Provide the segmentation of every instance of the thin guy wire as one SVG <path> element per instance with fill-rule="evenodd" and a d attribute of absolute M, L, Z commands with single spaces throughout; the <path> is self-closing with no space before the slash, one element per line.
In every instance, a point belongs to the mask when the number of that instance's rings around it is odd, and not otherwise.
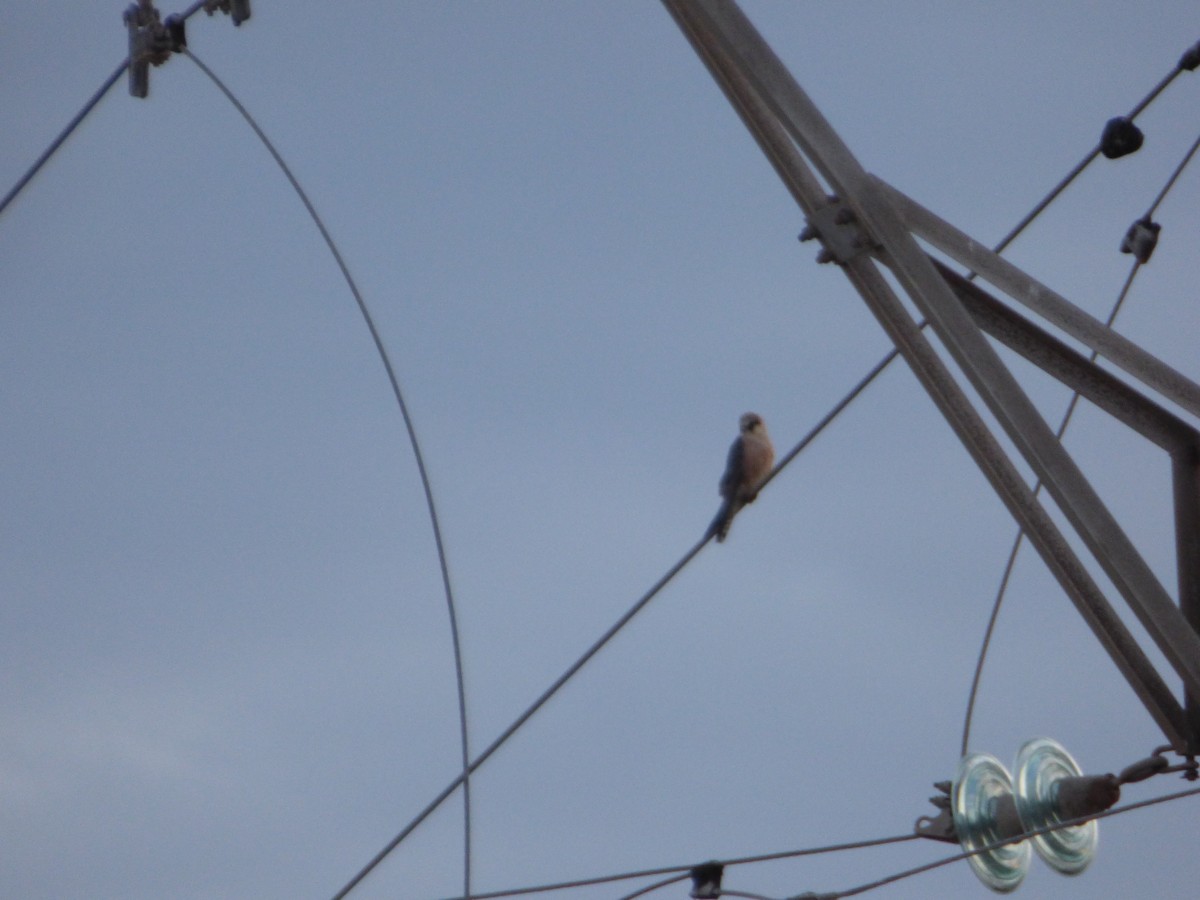
<path fill-rule="evenodd" d="M 463 775 L 451 783 L 342 888 L 333 900 L 344 898 L 454 791 L 463 778 L 473 772 L 510 737 L 653 597 L 665 584 L 695 556 L 712 536 L 708 535 L 692 548 L 661 581 L 636 603 L 632 609 L 607 632 L 473 762 L 464 769 Z M 818 423 L 780 462 L 761 483 L 760 488 L 764 487 L 813 440 L 900 354 L 894 347 Z M 1066 186 L 1095 157 L 1094 152 L 1023 220 L 997 248 L 996 253 L 1033 221 Z M 1132 118 L 1163 90 L 1178 73 L 1178 69 L 1161 82 L 1131 114 Z"/>
<path fill-rule="evenodd" d="M 514 734 L 662 589 L 691 561 L 714 535 L 707 531 L 705 536 L 694 546 L 570 667 L 487 748 L 463 770 L 465 775 L 472 774 Z M 899 352 L 893 349 L 787 453 L 761 483 L 760 491 L 805 448 L 870 384 Z M 431 814 L 451 795 L 463 779 L 461 775 L 450 783 L 334 896 L 332 900 L 342 900 Z"/>
<path fill-rule="evenodd" d="M 0 202 L 0 216 L 8 207 L 81 123 L 125 72 L 130 64 L 127 58 L 113 71 L 81 109 L 43 152 Z"/>
<path fill-rule="evenodd" d="M 117 67 L 58 135 L 10 190 L 0 202 L 0 215 L 21 192 L 89 114 L 129 67 L 129 60 L 127 56 Z M 204 5 L 203 0 L 199 0 L 179 16 L 184 22 Z"/>
<path fill-rule="evenodd" d="M 996 245 L 993 252 L 1000 253 L 1070 185 L 1073 180 L 1101 153 L 1102 145 L 1098 143 L 1086 156 Z M 1178 65 L 1158 83 L 1151 91 L 1129 114 L 1126 118 L 1133 121 L 1174 79 L 1183 70 Z"/>
<path fill-rule="evenodd" d="M 551 696 L 652 597 L 655 592 L 693 557 L 706 542 L 707 538 L 696 545 L 652 592 L 641 599 L 630 612 L 557 681 L 482 754 L 465 770 L 471 774 Z M 900 353 L 894 347 L 839 401 L 779 463 L 761 483 L 760 490 L 815 439 L 841 412 L 875 380 Z M 449 796 L 461 781 L 461 777 L 449 785 L 334 896 L 333 900 L 341 900 Z M 998 253 L 1035 219 L 1097 155 L 1098 148 L 1070 173 L 993 251 Z M 1130 114 L 1131 119 L 1146 107 L 1170 82 L 1180 70 L 1176 70 L 1163 80 Z"/>
<path fill-rule="evenodd" d="M 971 725 L 983 669 L 1002 603 L 1018 556 L 1026 535 L 1024 529 L 1019 528 L 1008 557 L 1000 582 L 986 629 L 972 680 L 964 724 L 960 755 L 965 755 L 968 751 Z M 1140 269 L 1140 262 L 1135 260 L 1119 295 L 1104 325 L 1111 328 L 1126 298 L 1135 276 Z M 1081 395 L 1075 390 L 1054 436 L 1060 441 L 1063 439 Z M 1040 478 L 1034 484 L 1033 493 L 1036 500 L 1042 491 L 1043 483 Z M 1095 364 L 1098 358 L 1098 351 L 1092 350 L 1089 362 Z"/>
<path fill-rule="evenodd" d="M 452 794 L 465 777 L 473 773 L 510 738 L 576 674 L 686 566 L 711 539 L 711 534 L 706 534 L 640 598 L 633 605 L 625 614 L 598 639 L 475 759 L 462 774 L 452 781 L 335 895 L 333 900 L 341 900 L 363 880 L 367 875 Z"/>
<path fill-rule="evenodd" d="M 696 864 L 670 866 L 522 888 L 475 894 L 468 897 L 447 898 L 449 900 L 490 900 L 611 883 L 619 881 L 681 873 L 686 877 Z M 910 832 L 902 835 L 793 850 L 713 861 L 725 867 L 773 861 L 888 845 L 922 839 L 919 835 Z M 663 884 L 673 883 L 681 879 L 677 877 Z"/>
<path fill-rule="evenodd" d="M 250 126 L 284 173 L 312 218 L 337 263 L 365 321 L 383 364 L 405 424 L 424 492 L 437 552 L 449 617 L 456 673 L 463 773 L 458 781 L 463 787 L 464 805 L 464 892 L 470 895 L 471 851 L 471 833 L 468 729 L 463 666 L 457 619 L 448 563 L 432 489 L 413 423 L 393 366 L 369 309 L 331 235 L 305 192 L 274 146 L 246 109 L 220 79 L 193 53 L 185 47 L 180 50 L 199 67 L 229 100 Z"/>
<path fill-rule="evenodd" d="M 965 851 L 908 869 L 843 891 L 823 892 L 807 892 L 794 896 L 792 900 L 812 897 L 821 900 L 838 900 L 863 894 L 881 887 L 979 855 L 1036 836 L 1172 801 L 1189 797 L 1200 795 L 1200 787 L 1182 791 L 1128 804 L 1101 812 L 1077 817 L 1034 829 L 1029 829 L 1017 836 L 1000 839 L 969 851 Z M 722 896 L 757 896 L 729 890 L 722 890 Z"/>
<path fill-rule="evenodd" d="M 1200 147 L 1200 137 L 1198 137 L 1182 160 L 1176 168 L 1146 213 L 1144 219 L 1150 220 L 1157 208 L 1164 199 Z"/>
<path fill-rule="evenodd" d="M 964 723 L 961 751 L 962 755 L 968 753 L 971 724 L 983 667 L 1000 610 L 1025 534 L 1024 529 L 1019 529 L 1006 563 L 985 632 L 972 681 Z M 1173 172 L 1145 214 L 1144 220 L 1149 221 L 1200 147 L 1200 137 L 1198 137 Z M 1105 324 L 1108 329 L 1112 327 L 1141 266 L 1141 262 L 1135 259 L 1122 289 Z M 1061 441 L 1080 399 L 1080 395 L 1076 390 L 1072 396 L 1056 434 L 1056 438 Z M 1043 486 L 1039 478 L 1034 487 L 1034 497 L 1038 496 Z M 1094 351 L 1090 355 L 1090 362 L 1094 364 L 1098 358 L 1098 352 Z"/>
<path fill-rule="evenodd" d="M 938 860 L 847 890 L 819 896 L 833 900 L 856 896 L 886 885 L 987 852 L 1006 846 L 1016 840 L 1021 840 L 1084 823 L 1200 794 L 1200 788 L 1191 789 L 1136 802 L 1095 814 L 1083 816 L 1024 832 L 1021 836 L 999 840 L 992 843 Z"/>
<path fill-rule="evenodd" d="M 635 900 L 640 897 L 644 896 L 663 888 L 688 879 L 689 875 L 685 874 L 676 876 L 653 883 L 628 894 L 623 895 L 619 900 Z"/>
<path fill-rule="evenodd" d="M 1100 146 L 1098 145 L 1082 160 L 998 243 L 993 248 L 993 252 L 999 254 L 1043 212 L 1100 153 Z M 815 437 L 899 355 L 899 350 L 893 347 L 818 424 L 810 436 L 784 459 L 784 464 L 802 450 L 809 440 Z M 1177 67 L 1162 79 L 1130 113 L 1128 117 L 1132 122 L 1173 80 L 1183 69 Z M 762 482 L 764 487 L 782 467 L 782 464 Z M 917 325 L 922 329 L 928 323 L 922 322 Z M 1195 145 L 1187 159 L 1197 151 Z M 967 276 L 973 279 L 977 273 L 972 272 Z"/>

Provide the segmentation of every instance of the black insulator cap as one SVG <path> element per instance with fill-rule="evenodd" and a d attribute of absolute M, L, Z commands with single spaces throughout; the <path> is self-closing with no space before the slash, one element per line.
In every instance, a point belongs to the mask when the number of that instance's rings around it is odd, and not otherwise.
<path fill-rule="evenodd" d="M 186 24 L 184 19 L 177 15 L 171 15 L 164 22 L 170 42 L 172 52 L 179 52 L 187 46 L 186 33 Z"/>
<path fill-rule="evenodd" d="M 1107 122 L 1102 134 L 1100 145 L 1102 154 L 1109 159 L 1116 159 L 1135 152 L 1141 147 L 1144 139 L 1143 134 L 1131 120 L 1125 117 L 1115 117 Z"/>
<path fill-rule="evenodd" d="M 1120 249 L 1122 253 L 1133 254 L 1140 264 L 1144 264 L 1148 262 L 1156 247 L 1161 225 L 1146 218 L 1136 221 L 1131 225 L 1122 241 Z"/>
<path fill-rule="evenodd" d="M 1178 68 L 1182 70 L 1194 71 L 1200 64 L 1200 41 L 1184 53 L 1178 64 Z"/>
<path fill-rule="evenodd" d="M 716 900 L 720 897 L 724 866 L 717 862 L 710 862 L 693 867 L 690 872 L 693 883 L 693 888 L 690 895 L 695 900 Z"/>
<path fill-rule="evenodd" d="M 1164 756 L 1155 755 L 1134 763 L 1122 770 L 1117 776 L 1117 780 L 1123 784 L 1143 781 L 1166 770 L 1169 766 L 1169 762 Z"/>

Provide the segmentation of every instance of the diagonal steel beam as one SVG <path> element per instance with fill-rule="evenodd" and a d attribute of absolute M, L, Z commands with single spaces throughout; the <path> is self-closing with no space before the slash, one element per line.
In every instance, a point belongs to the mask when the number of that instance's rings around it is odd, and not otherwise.
<path fill-rule="evenodd" d="M 1200 416 L 1200 386 L 1120 334 L 1114 331 L 1054 291 L 887 183 L 872 176 L 876 187 L 883 192 L 911 231 L 1007 294 L 1104 357 L 1121 369 L 1194 415 Z"/>
<path fill-rule="evenodd" d="M 718 0 L 663 0 L 735 105 L 801 205 L 812 219 L 830 203 L 795 147 L 780 146 L 780 129 L 809 157 L 825 178 L 852 207 L 873 237 L 886 247 L 886 260 L 925 313 L 959 365 L 1046 484 L 1116 584 L 1148 626 L 1193 695 L 1200 696 L 1200 639 L 1190 627 L 1175 635 L 1165 633 L 1183 618 L 1111 517 L 926 256 L 916 244 L 874 179 L 866 174 L 734 3 Z M 913 322 L 870 257 L 860 255 L 843 261 L 844 269 L 957 433 L 1152 715 L 1177 748 L 1186 729 L 1180 706 L 1137 646 L 948 370 Z"/>
<path fill-rule="evenodd" d="M 931 257 L 932 263 L 978 326 L 992 337 L 998 340 L 1173 456 L 1191 455 L 1200 443 L 1200 432 L 1079 352 L 1017 313 L 978 285 Z"/>

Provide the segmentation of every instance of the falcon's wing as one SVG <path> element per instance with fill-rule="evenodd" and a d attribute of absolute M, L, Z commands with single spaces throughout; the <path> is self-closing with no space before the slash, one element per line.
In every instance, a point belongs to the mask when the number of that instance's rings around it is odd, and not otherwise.
<path fill-rule="evenodd" d="M 719 492 L 722 497 L 730 498 L 734 495 L 743 478 L 745 449 L 743 440 L 740 435 L 732 444 L 728 453 L 726 469 L 719 483 Z"/>

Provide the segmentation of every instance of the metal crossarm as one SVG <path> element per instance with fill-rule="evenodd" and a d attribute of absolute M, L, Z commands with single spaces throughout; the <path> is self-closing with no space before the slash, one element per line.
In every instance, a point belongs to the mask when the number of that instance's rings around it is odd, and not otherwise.
<path fill-rule="evenodd" d="M 1200 749 L 1200 714 L 1190 698 L 1200 698 L 1200 444 L 1195 429 L 929 256 L 916 241 L 920 237 L 1188 412 L 1200 416 L 1200 387 L 864 170 L 733 0 L 662 0 L 704 61 L 808 218 L 807 235 L 821 238 L 824 259 L 838 263 L 864 300 L 1174 748 L 1183 753 Z M 1163 448 L 1171 455 L 1175 488 L 1180 600 L 1177 606 L 998 355 L 985 333 L 1009 345 Z M 924 317 L 961 374 L 1054 499 L 1072 527 L 1183 682 L 1189 700 L 1187 713 L 1138 645 L 955 376 L 897 295 L 881 267 L 885 266 Z"/>

